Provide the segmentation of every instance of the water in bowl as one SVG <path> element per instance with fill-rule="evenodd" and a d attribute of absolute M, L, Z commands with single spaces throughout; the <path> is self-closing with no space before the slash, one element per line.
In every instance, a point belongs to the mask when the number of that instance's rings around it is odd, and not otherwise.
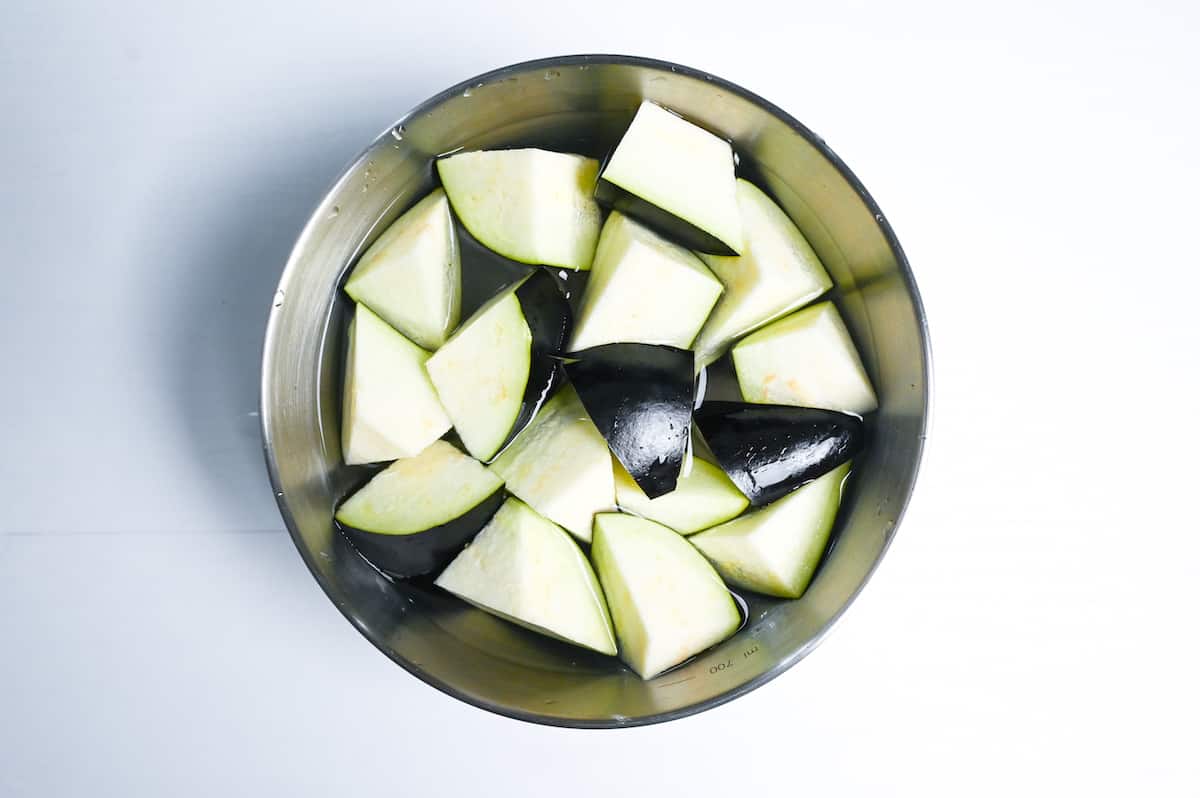
<path fill-rule="evenodd" d="M 434 575 L 399 581 L 374 570 L 366 577 L 346 559 L 362 560 L 344 535 L 334 534 L 332 558 L 358 579 L 370 579 L 381 611 L 402 615 L 418 613 L 470 648 L 539 670 L 582 670 L 602 674 L 611 671 L 611 658 L 537 634 L 470 606 L 433 585 Z M 633 117 L 631 112 L 569 113 L 520 120 L 464 143 L 460 149 L 535 147 L 590 156 L 604 162 Z M 460 249 L 463 285 L 461 317 L 464 321 L 491 296 L 535 268 L 506 258 L 484 247 L 455 219 Z M 340 420 L 340 389 L 347 331 L 354 303 L 341 291 L 329 318 L 331 339 L 325 350 L 338 359 L 331 366 L 337 388 L 327 400 L 335 403 L 333 416 Z M 742 400 L 730 357 L 725 355 L 701 373 L 704 401 Z M 339 467 L 329 476 L 338 502 L 355 491 L 388 464 Z M 746 592 L 731 592 L 741 615 L 740 629 L 763 619 L 783 600 Z M 426 171 L 426 184 L 377 224 L 356 250 L 361 253 L 400 214 L 438 184 L 432 157 Z M 555 269 L 550 270 L 575 311 L 587 280 L 587 273 Z M 761 171 L 752 158 L 737 154 L 736 173 L 766 190 Z M 855 496 L 853 474 L 844 488 L 843 506 L 821 562 L 837 544 L 840 519 Z M 405 129 L 398 127 L 389 133 L 398 142 L 403 140 Z M 669 674 L 685 667 L 694 657 L 665 672 Z M 349 262 L 343 272 L 343 283 L 355 263 Z M 325 438 L 336 442 L 337 433 Z M 473 93 L 487 88 L 472 87 Z M 457 443 L 452 430 L 448 437 Z"/>

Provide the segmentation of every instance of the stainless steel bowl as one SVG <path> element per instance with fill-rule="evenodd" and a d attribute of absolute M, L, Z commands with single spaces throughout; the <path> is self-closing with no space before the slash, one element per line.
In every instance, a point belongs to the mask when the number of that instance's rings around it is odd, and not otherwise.
<path fill-rule="evenodd" d="M 282 275 L 266 327 L 260 404 L 265 454 L 281 513 L 304 560 L 330 599 L 372 643 L 412 674 L 457 698 L 513 718 L 563 726 L 610 727 L 645 724 L 686 716 L 740 696 L 785 671 L 813 649 L 856 596 L 884 555 L 913 488 L 924 442 L 930 385 L 930 357 L 925 320 L 913 277 L 893 232 L 864 187 L 821 139 L 771 103 L 714 76 L 670 63 L 622 56 L 571 56 L 518 64 L 473 78 L 420 104 L 367 148 L 328 191 L 302 232 Z M 615 141 L 643 98 L 655 100 L 730 138 L 759 183 L 773 195 L 808 238 L 836 282 L 835 294 L 879 393 L 881 406 L 871 423 L 871 449 L 858 461 L 835 541 L 809 591 L 798 601 L 752 600 L 747 623 L 733 638 L 659 678 L 645 682 L 615 661 L 549 642 L 420 585 L 388 581 L 360 559 L 331 527 L 332 508 L 350 487 L 338 442 L 339 386 L 345 301 L 339 298 L 340 279 L 359 254 L 396 216 L 433 186 L 431 158 L 454 149 L 539 144 L 596 152 Z"/>

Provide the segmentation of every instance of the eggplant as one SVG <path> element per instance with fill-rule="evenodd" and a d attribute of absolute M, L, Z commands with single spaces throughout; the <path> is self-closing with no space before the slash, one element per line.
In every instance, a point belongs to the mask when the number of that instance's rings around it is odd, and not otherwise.
<path fill-rule="evenodd" d="M 733 257 L 737 253 L 719 239 L 691 223 L 623 188 L 602 176 L 597 182 L 594 194 L 596 201 L 602 206 L 636 220 L 661 235 L 666 239 L 692 251 Z"/>
<path fill-rule="evenodd" d="M 397 460 L 343 502 L 335 512 L 335 521 L 357 550 L 383 572 L 400 578 L 431 573 L 445 566 L 482 529 L 504 501 L 503 480 L 448 442 L 439 440 L 414 457 Z"/>
<path fill-rule="evenodd" d="M 391 327 L 364 304 L 358 303 L 349 328 L 342 406 L 342 454 L 348 466 L 415 456 L 450 429 L 450 421 L 430 381 L 425 368 L 430 355 Z"/>
<path fill-rule="evenodd" d="M 650 500 L 675 490 L 688 447 L 695 392 L 693 356 L 689 350 L 646 344 L 618 342 L 571 353 L 565 363 L 565 370 L 583 405 L 613 453 Z"/>
<path fill-rule="evenodd" d="M 743 250 L 742 224 L 735 193 L 735 171 L 732 147 L 729 142 L 649 101 L 643 101 L 630 125 L 602 168 L 595 190 L 596 200 L 601 204 L 634 218 L 689 249 L 720 255 L 735 255 Z"/>
<path fill-rule="evenodd" d="M 491 464 L 489 468 L 505 481 L 508 490 L 546 518 L 563 527 L 583 542 L 590 542 L 593 514 L 613 508 L 615 501 L 615 490 L 609 450 L 604 439 L 591 421 L 572 387 L 565 384 L 542 406 L 533 420 Z"/>
<path fill-rule="evenodd" d="M 532 148 L 461 152 L 438 159 L 435 166 L 457 217 L 478 241 L 507 258 L 529 264 L 576 270 L 590 269 L 600 228 L 601 212 L 591 194 L 599 166 L 596 160 L 582 156 Z"/>
<path fill-rule="evenodd" d="M 724 289 L 721 283 L 695 254 L 669 241 L 615 210 L 605 222 L 590 276 L 586 285 L 570 345 L 572 351 L 617 342 L 635 342 L 689 348 Z M 669 298 L 669 312 L 664 309 L 664 298 Z"/>
<path fill-rule="evenodd" d="M 610 655 L 617 653 L 612 624 L 599 583 L 586 557 L 568 533 L 515 498 L 508 499 L 471 544 L 454 559 L 434 584 L 483 610 L 544 635 Z"/>
<path fill-rule="evenodd" d="M 695 457 L 689 474 L 681 474 L 674 490 L 655 499 L 649 499 L 618 461 L 614 463 L 617 503 L 621 509 L 662 524 L 682 535 L 690 535 L 720 524 L 738 516 L 748 506 L 748 500 L 721 469 L 703 459 Z"/>
<path fill-rule="evenodd" d="M 755 507 L 767 505 L 850 460 L 862 449 L 864 442 L 863 419 L 853 415 L 821 409 L 733 402 L 708 402 L 695 411 L 694 420 L 717 462 Z"/>
<path fill-rule="evenodd" d="M 695 535 L 688 539 L 713 565 L 725 580 L 733 586 L 780 598 L 800 598 L 813 578 L 829 540 L 840 502 L 842 486 L 851 466 L 846 463 L 763 508 Z"/>
<path fill-rule="evenodd" d="M 833 285 L 816 253 L 793 222 L 765 193 L 748 181 L 739 178 L 736 186 L 737 198 L 744 227 L 745 246 L 738 257 L 700 255 L 709 268 L 725 286 L 725 290 L 693 344 L 699 367 L 717 360 L 731 343 L 749 332 L 814 300 Z"/>
<path fill-rule="evenodd" d="M 346 282 L 344 290 L 351 298 L 368 306 L 389 324 L 424 349 L 432 350 L 442 345 L 459 322 L 462 288 L 460 251 L 449 204 L 442 189 L 436 189 L 403 214 L 383 232 L 361 257 Z"/>
<path fill-rule="evenodd" d="M 803 309 L 769 324 L 736 344 L 731 353 L 742 397 L 749 402 L 792 405 L 830 409 L 862 415 L 878 408 L 877 398 L 844 322 L 832 302 L 822 302 Z"/>
<path fill-rule="evenodd" d="M 534 270 L 477 310 L 428 361 L 426 370 L 464 446 L 475 458 L 488 462 L 529 423 L 554 386 L 558 371 L 558 360 L 571 327 L 571 311 L 554 278 L 544 270 Z"/>
<path fill-rule="evenodd" d="M 727 638 L 737 630 L 742 619 L 730 593 L 713 568 L 687 540 L 665 526 L 646 519 L 615 513 L 602 513 L 595 517 L 591 555 L 614 623 L 621 658 L 644 679 L 648 679 Z"/>

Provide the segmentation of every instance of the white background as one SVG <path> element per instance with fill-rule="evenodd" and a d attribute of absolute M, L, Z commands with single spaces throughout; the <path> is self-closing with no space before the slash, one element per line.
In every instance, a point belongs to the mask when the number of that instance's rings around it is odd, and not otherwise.
<path fill-rule="evenodd" d="M 1198 671 L 1197 350 L 1200 9 L 1194 2 L 1088 3 L 698 3 L 676 11 L 650 2 L 562 3 L 82 2 L 8 0 L 0 11 L 0 404 L 0 796 L 421 795 L 1196 795 L 1200 788 Z M 707 69 L 772 99 L 823 135 L 871 189 L 906 246 L 931 316 L 936 372 L 935 425 L 915 498 L 884 566 L 830 639 L 790 673 L 730 705 L 664 726 L 613 732 L 574 732 L 513 722 L 460 704 L 406 675 L 362 639 L 317 589 L 282 529 L 261 466 L 255 410 L 259 339 L 274 281 L 296 233 L 325 187 L 356 152 L 410 106 L 460 79 L 516 60 L 589 50 L 649 55 Z"/>

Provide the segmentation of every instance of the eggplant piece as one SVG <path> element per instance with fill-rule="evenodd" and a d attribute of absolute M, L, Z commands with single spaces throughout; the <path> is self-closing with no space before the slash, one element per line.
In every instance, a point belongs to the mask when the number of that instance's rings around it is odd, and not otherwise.
<path fill-rule="evenodd" d="M 462 152 L 438 159 L 435 165 L 453 209 L 467 230 L 481 243 L 507 258 L 527 264 L 578 270 L 590 269 L 600 229 L 601 213 L 591 194 L 599 167 L 598 161 L 578 155 L 531 148 Z"/>
<path fill-rule="evenodd" d="M 450 421 L 425 370 L 430 355 L 391 327 L 364 304 L 358 303 L 349 328 L 343 395 L 341 436 L 343 458 L 348 466 L 415 456 L 450 429 Z"/>
<path fill-rule="evenodd" d="M 660 523 L 683 535 L 691 535 L 735 518 L 747 507 L 749 501 L 721 469 L 703 459 L 695 457 L 689 473 L 682 473 L 674 490 L 654 499 L 649 499 L 619 462 L 614 462 L 614 474 L 618 506 L 623 510 Z"/>
<path fill-rule="evenodd" d="M 700 256 L 726 288 L 693 344 L 699 367 L 717 360 L 732 342 L 751 331 L 814 300 L 832 286 L 832 282 L 815 252 L 793 222 L 765 193 L 748 181 L 739 178 L 736 186 L 738 203 L 744 226 L 745 246 L 739 257 Z"/>
<path fill-rule="evenodd" d="M 580 548 L 566 531 L 544 518 L 516 498 L 509 498 L 477 537 L 450 564 L 434 583 L 484 611 L 542 634 L 609 655 L 618 653 L 611 621 L 598 580 Z"/>
<path fill-rule="evenodd" d="M 733 586 L 780 598 L 799 598 L 807 589 L 826 549 L 838 510 L 843 484 L 851 466 L 846 463 L 763 508 L 693 536 L 689 540 L 710 561 L 725 580 Z"/>
<path fill-rule="evenodd" d="M 594 194 L 598 202 L 642 222 L 666 237 L 696 251 L 721 255 L 735 255 L 743 250 L 743 234 L 736 196 L 733 151 L 729 142 L 649 101 L 643 101 L 629 127 L 601 170 Z"/>
<path fill-rule="evenodd" d="M 463 286 L 461 310 L 462 318 L 468 319 L 480 308 L 507 288 L 524 278 L 532 271 L 538 268 L 511 260 L 489 249 L 473 237 L 460 221 L 456 219 L 455 228 L 459 245 Z"/>
<path fill-rule="evenodd" d="M 442 345 L 459 322 L 462 290 L 460 253 L 449 204 L 443 191 L 436 189 L 409 209 L 387 228 L 359 259 L 343 289 L 353 299 L 366 305 L 393 327 L 424 349 L 432 350 Z"/>
<path fill-rule="evenodd" d="M 611 450 L 650 500 L 675 490 L 688 447 L 695 392 L 693 356 L 689 350 L 647 344 L 619 343 L 595 347 L 570 354 L 564 367 L 584 407 Z"/>
<path fill-rule="evenodd" d="M 701 253 L 735 257 L 737 253 L 719 239 L 681 218 L 601 177 L 597 182 L 594 194 L 596 200 L 601 206 L 636 220 L 668 240 L 686 249 Z"/>
<path fill-rule="evenodd" d="M 535 270 L 484 305 L 428 360 L 427 370 L 437 393 L 465 447 L 476 458 L 486 462 L 495 456 L 530 422 L 554 385 L 558 369 L 558 357 L 571 329 L 571 309 L 552 276 L 544 270 Z"/>
<path fill-rule="evenodd" d="M 570 346 L 572 351 L 618 342 L 635 342 L 689 348 L 724 289 L 721 283 L 695 254 L 667 240 L 618 212 L 612 212 L 605 222 L 591 272 L 585 287 Z M 669 312 L 664 312 L 664 298 L 669 298 Z"/>
<path fill-rule="evenodd" d="M 591 555 L 614 623 L 621 658 L 644 679 L 648 679 L 729 637 L 738 629 L 742 619 L 730 593 L 712 566 L 687 540 L 665 526 L 646 519 L 615 513 L 602 513 L 595 517 Z"/>
<path fill-rule="evenodd" d="M 829 409 L 861 415 L 876 410 L 878 403 L 875 393 L 843 320 L 832 302 L 820 302 L 771 323 L 736 344 L 731 353 L 742 397 L 748 402 L 793 405 Z"/>
<path fill-rule="evenodd" d="M 550 272 L 569 306 L 573 319 L 578 319 L 586 287 L 590 280 L 590 272 L 584 271 L 554 270 Z"/>
<path fill-rule="evenodd" d="M 694 414 L 694 420 L 718 463 L 755 507 L 767 505 L 850 460 L 863 448 L 864 434 L 862 419 L 853 415 L 821 409 L 729 402 L 710 402 L 701 406 Z"/>
<path fill-rule="evenodd" d="M 397 577 L 409 577 L 430 573 L 443 567 L 481 530 L 504 501 L 503 481 L 488 469 L 447 442 L 438 440 L 414 457 L 397 460 L 343 502 L 335 513 L 335 521 L 358 551 L 382 571 Z"/>
<path fill-rule="evenodd" d="M 534 419 L 490 465 L 490 469 L 504 480 L 509 491 L 542 515 L 566 529 L 582 542 L 590 542 L 593 514 L 612 509 L 615 504 L 615 490 L 610 456 L 607 444 L 592 422 L 572 387 L 564 384 L 540 409 Z"/>

